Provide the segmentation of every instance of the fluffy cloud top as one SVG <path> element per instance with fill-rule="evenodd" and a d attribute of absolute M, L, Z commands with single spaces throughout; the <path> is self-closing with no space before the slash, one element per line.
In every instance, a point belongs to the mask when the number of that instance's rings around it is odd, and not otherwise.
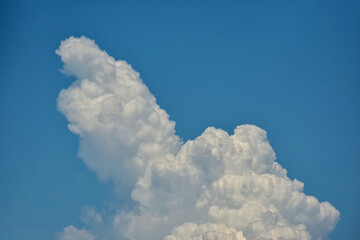
<path fill-rule="evenodd" d="M 264 130 L 252 125 L 237 126 L 232 135 L 220 129 L 209 127 L 197 138 L 183 143 L 175 133 L 175 123 L 169 120 L 168 114 L 156 104 L 156 100 L 131 66 L 124 61 L 117 61 L 99 48 L 93 41 L 85 37 L 77 38 L 71 37 L 62 43 L 56 52 L 64 63 L 63 71 L 67 74 L 76 76 L 76 80 L 69 88 L 62 90 L 58 98 L 58 109 L 65 115 L 69 122 L 69 129 L 80 136 L 80 144 L 79 155 L 90 168 L 95 171 L 101 180 L 111 180 L 116 188 L 138 204 L 131 211 L 123 211 L 120 206 L 114 214 L 102 215 L 91 208 L 86 208 L 82 218 L 86 228 L 80 229 L 73 226 L 67 227 L 57 238 L 62 240 L 83 239 L 136 239 L 163 240 L 232 239 L 236 240 L 269 239 L 327 239 L 327 235 L 333 230 L 339 218 L 339 212 L 328 202 L 321 203 L 314 197 L 303 194 L 303 183 L 288 178 L 287 173 L 275 160 L 275 154 L 268 141 Z"/>

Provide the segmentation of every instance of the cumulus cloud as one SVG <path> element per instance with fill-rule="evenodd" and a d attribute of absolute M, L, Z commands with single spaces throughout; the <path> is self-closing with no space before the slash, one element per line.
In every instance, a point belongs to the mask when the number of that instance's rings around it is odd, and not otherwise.
<path fill-rule="evenodd" d="M 168 114 L 156 104 L 156 100 L 138 75 L 126 61 L 116 60 L 98 47 L 95 42 L 85 37 L 77 38 L 72 37 L 62 42 L 57 52 L 64 64 L 63 73 L 76 76 L 76 81 L 68 88 L 61 91 L 58 98 L 58 109 L 69 120 L 69 129 L 80 136 L 79 155 L 90 169 L 94 170 L 101 181 L 110 180 L 123 196 L 137 203 L 131 210 L 124 211 L 120 205 L 114 213 L 99 213 L 91 207 L 84 208 L 81 219 L 86 227 L 81 229 L 69 225 L 57 238 L 62 240 L 69 239 L 133 239 L 166 240 L 181 239 L 185 240 L 196 239 L 248 239 L 327 239 L 327 235 L 333 230 L 339 219 L 339 212 L 328 202 L 319 202 L 315 197 L 305 195 L 303 191 L 304 184 L 296 179 L 292 180 L 287 177 L 287 172 L 277 163 L 275 154 L 267 139 L 265 131 L 253 125 L 244 125 L 236 127 L 232 136 L 220 129 L 209 127 L 197 138 L 183 143 L 175 133 L 175 123 L 169 120 Z"/>

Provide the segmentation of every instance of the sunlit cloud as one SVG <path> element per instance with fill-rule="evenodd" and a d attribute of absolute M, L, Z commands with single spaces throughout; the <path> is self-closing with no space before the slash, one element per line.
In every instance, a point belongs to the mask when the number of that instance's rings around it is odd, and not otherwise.
<path fill-rule="evenodd" d="M 138 240 L 209 239 L 327 239 L 327 235 L 334 229 L 339 219 L 339 211 L 326 201 L 321 203 L 314 197 L 303 194 L 304 184 L 296 179 L 288 179 L 286 170 L 277 163 L 275 154 L 267 139 L 266 132 L 255 125 L 242 125 L 236 127 L 233 134 L 209 126 L 199 137 L 183 143 L 180 137 L 175 134 L 175 122 L 169 120 L 169 115 L 157 104 L 155 99 L 139 76 L 126 61 L 116 60 L 98 47 L 95 42 L 85 37 L 77 38 L 71 37 L 62 42 L 57 52 L 64 64 L 63 73 L 76 76 L 76 81 L 68 88 L 61 91 L 58 98 L 58 109 L 69 120 L 69 129 L 80 137 L 79 155 L 88 167 L 93 170 L 101 181 L 112 181 L 114 188 L 123 193 L 128 200 L 136 203 L 131 210 L 124 210 L 119 206 L 114 213 L 100 213 L 89 207 L 84 208 L 81 219 L 84 223 L 84 228 L 68 226 L 57 237 L 62 240 L 79 239 L 134 239 Z"/>

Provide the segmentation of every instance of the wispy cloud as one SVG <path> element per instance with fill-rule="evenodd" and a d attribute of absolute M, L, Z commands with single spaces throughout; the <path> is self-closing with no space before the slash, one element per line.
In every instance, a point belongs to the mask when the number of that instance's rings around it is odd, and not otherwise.
<path fill-rule="evenodd" d="M 339 218 L 339 211 L 327 202 L 321 203 L 314 197 L 303 194 L 303 183 L 287 178 L 287 172 L 275 160 L 275 154 L 268 141 L 264 130 L 252 125 L 237 126 L 232 135 L 220 129 L 209 127 L 198 138 L 183 143 L 175 133 L 175 123 L 169 120 L 168 114 L 156 104 L 156 100 L 142 81 L 138 73 L 125 61 L 117 61 L 99 48 L 93 41 L 85 37 L 77 38 L 71 37 L 62 42 L 57 52 L 64 63 L 63 73 L 75 76 L 77 80 L 67 89 L 62 90 L 58 98 L 58 108 L 69 120 L 69 129 L 80 136 L 80 144 L 79 155 L 91 170 L 95 170 L 100 180 L 111 180 L 116 188 L 137 205 L 131 211 L 125 211 L 119 206 L 113 214 L 105 216 L 88 207 L 84 211 L 81 218 L 86 226 L 83 230 L 70 225 L 57 237 L 62 240 L 79 239 L 167 239 L 326 239 L 328 234 L 333 230 Z"/>

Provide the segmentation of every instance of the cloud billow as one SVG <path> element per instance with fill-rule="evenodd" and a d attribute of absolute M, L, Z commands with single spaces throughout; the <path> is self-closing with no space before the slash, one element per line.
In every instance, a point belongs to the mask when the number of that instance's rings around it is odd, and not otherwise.
<path fill-rule="evenodd" d="M 197 138 L 183 143 L 175 133 L 175 123 L 169 120 L 168 114 L 158 106 L 154 97 L 140 78 L 139 74 L 125 61 L 116 60 L 98 47 L 95 42 L 85 37 L 77 38 L 71 37 L 62 42 L 57 52 L 64 64 L 63 73 L 76 76 L 76 81 L 68 88 L 61 91 L 58 98 L 58 109 L 69 120 L 69 129 L 80 136 L 79 155 L 90 169 L 95 171 L 100 180 L 113 182 L 115 188 L 137 204 L 132 210 L 125 211 L 120 207 L 112 214 L 100 214 L 90 207 L 84 209 L 81 219 L 86 227 L 80 229 L 71 225 L 58 235 L 59 240 L 94 239 L 178 240 L 222 239 L 226 240 L 279 239 L 327 239 L 327 235 L 333 230 L 339 219 L 339 211 L 327 202 L 320 203 L 315 197 L 305 195 L 303 191 L 304 184 L 297 180 L 292 180 L 287 177 L 287 172 L 275 160 L 275 154 L 267 139 L 265 131 L 253 125 L 245 125 L 237 126 L 232 135 L 220 129 L 209 127 Z"/>

